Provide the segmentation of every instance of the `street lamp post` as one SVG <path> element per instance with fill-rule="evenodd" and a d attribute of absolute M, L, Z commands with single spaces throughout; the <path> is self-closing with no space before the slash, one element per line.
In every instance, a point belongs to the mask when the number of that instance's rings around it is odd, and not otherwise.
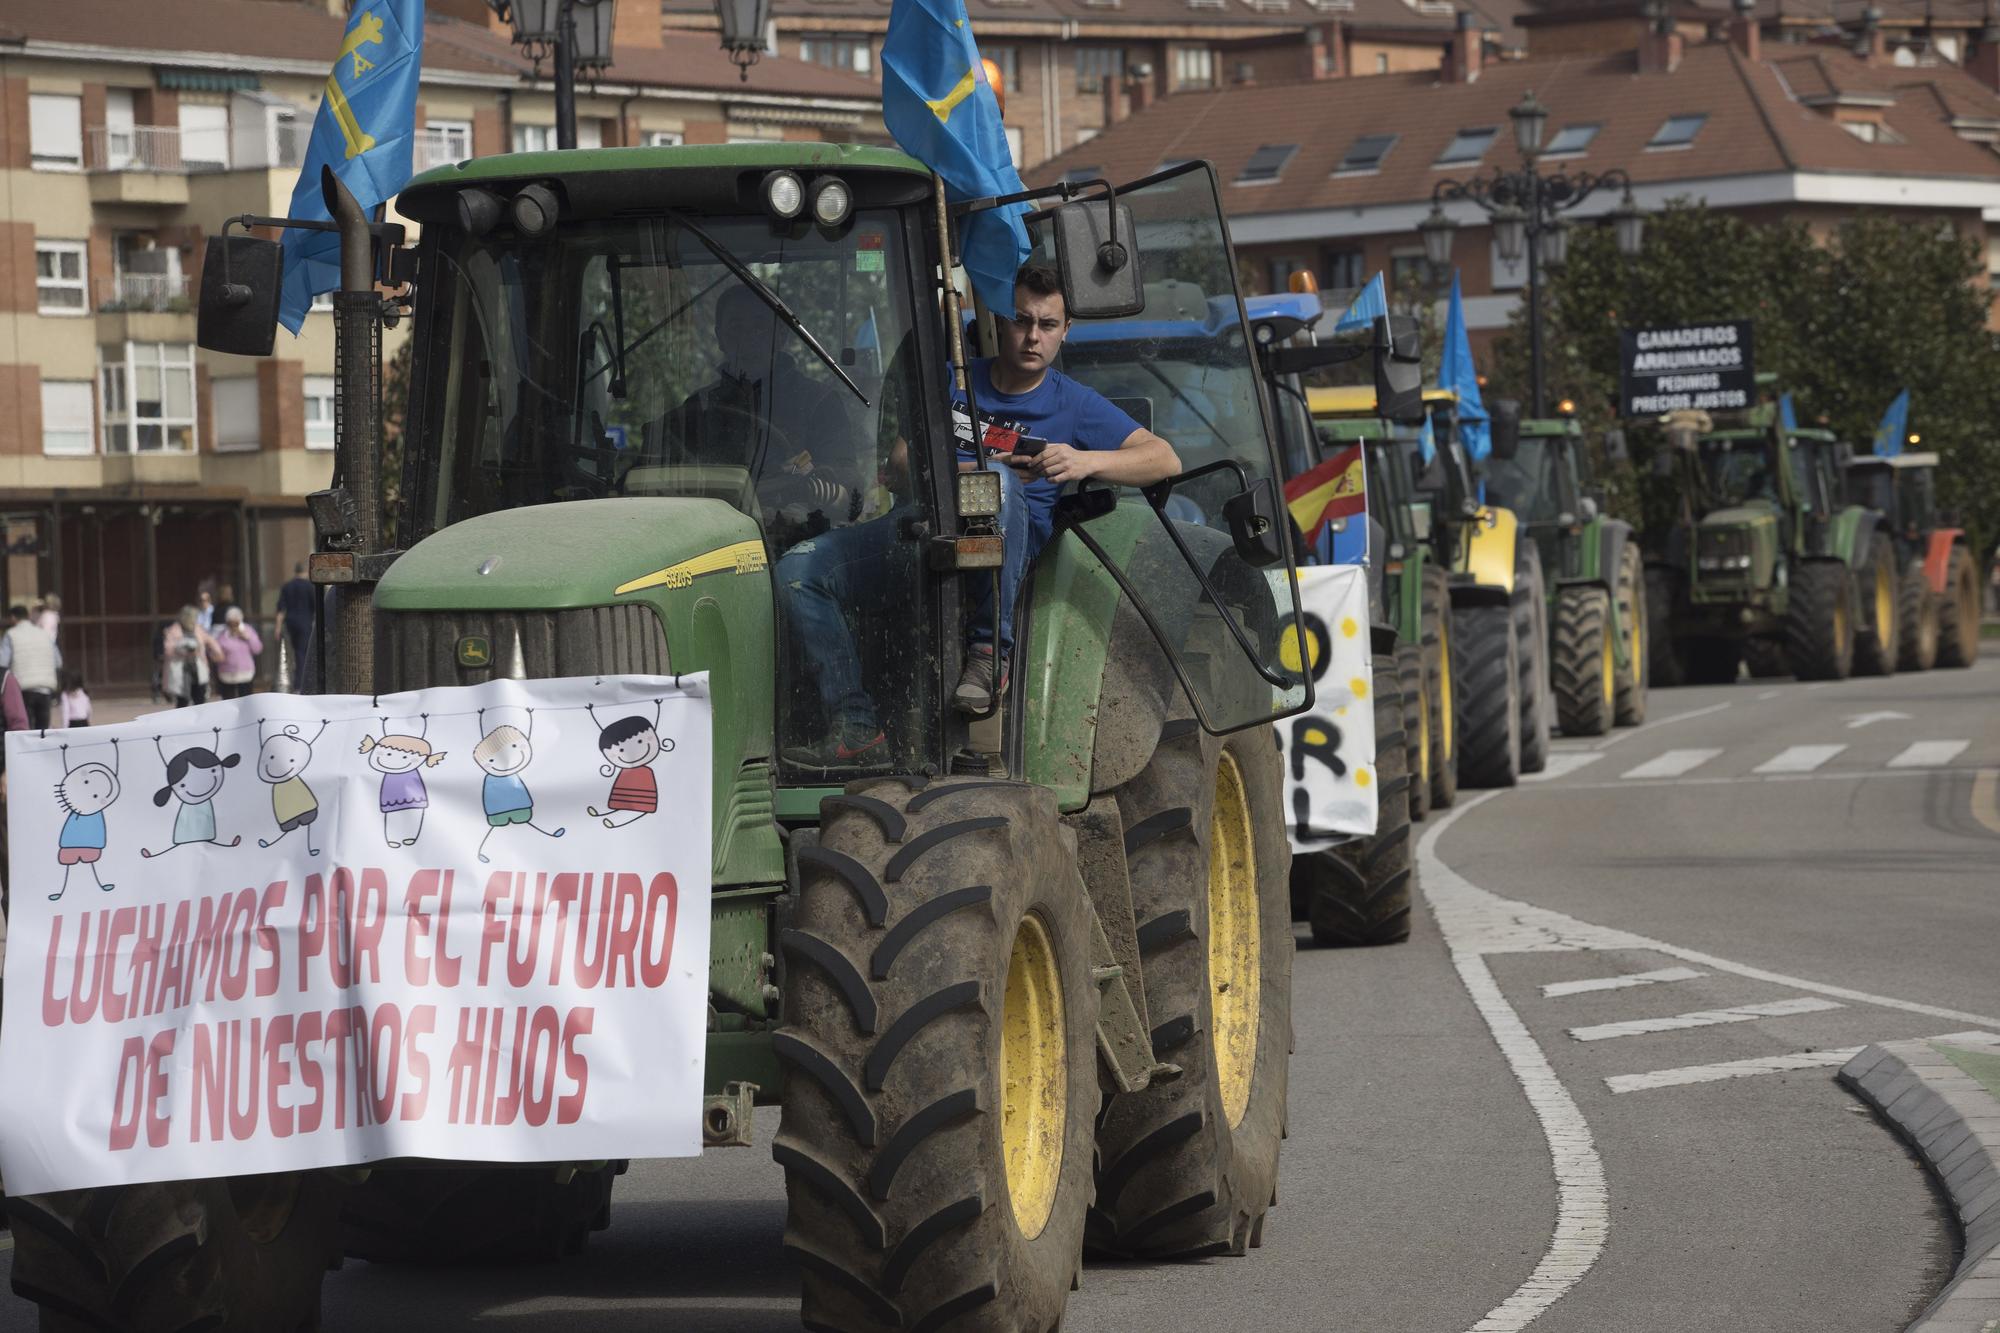
<path fill-rule="evenodd" d="M 1428 261 L 1440 270 L 1449 267 L 1457 223 L 1444 212 L 1445 203 L 1466 200 L 1491 218 L 1495 247 L 1502 261 L 1511 266 L 1526 256 L 1527 268 L 1531 416 L 1540 417 L 1544 409 L 1540 282 L 1542 268 L 1560 269 L 1565 261 L 1570 223 L 1559 215 L 1574 209 L 1600 190 L 1623 189 L 1623 199 L 1611 215 L 1620 254 L 1635 257 L 1643 244 L 1643 215 L 1634 202 L 1629 175 L 1617 167 L 1601 173 L 1538 170 L 1549 113 L 1529 91 L 1509 113 L 1522 167 L 1468 180 L 1441 180 L 1433 190 L 1432 210 L 1419 227 Z"/>
<path fill-rule="evenodd" d="M 575 80 L 578 68 L 587 69 L 593 78 L 611 63 L 616 0 L 487 0 L 494 12 L 512 27 L 512 40 L 538 68 L 544 58 L 551 58 L 554 64 L 557 146 L 561 149 L 576 148 Z"/>

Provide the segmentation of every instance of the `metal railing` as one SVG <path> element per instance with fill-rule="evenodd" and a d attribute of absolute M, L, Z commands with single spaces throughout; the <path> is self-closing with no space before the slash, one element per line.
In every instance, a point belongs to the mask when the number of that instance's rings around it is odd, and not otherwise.
<path fill-rule="evenodd" d="M 181 152 L 181 133 L 178 127 L 150 126 L 113 127 L 98 126 L 89 129 L 86 148 L 86 168 L 91 171 L 130 171 L 180 174 L 187 171 Z"/>
<path fill-rule="evenodd" d="M 97 280 L 96 307 L 100 312 L 185 312 L 193 309 L 187 275 L 127 273 Z"/>
<path fill-rule="evenodd" d="M 414 170 L 420 172 L 440 166 L 450 165 L 469 159 L 472 155 L 471 148 L 466 136 L 433 128 L 418 130 L 414 145 Z"/>

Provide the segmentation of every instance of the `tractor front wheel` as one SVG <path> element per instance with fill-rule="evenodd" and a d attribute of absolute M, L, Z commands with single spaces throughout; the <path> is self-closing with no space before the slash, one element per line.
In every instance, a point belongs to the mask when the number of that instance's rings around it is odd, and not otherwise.
<path fill-rule="evenodd" d="M 1898 601 L 1900 617 L 1898 668 L 1904 671 L 1928 671 L 1936 664 L 1939 645 L 1939 600 L 1930 588 L 1921 560 L 1911 560 L 1902 577 Z"/>
<path fill-rule="evenodd" d="M 1566 736 L 1600 736 L 1613 726 L 1617 699 L 1616 647 L 1610 624 L 1611 599 L 1607 589 L 1593 586 L 1573 586 L 1560 589 L 1557 600 L 1552 660 L 1559 725 Z"/>
<path fill-rule="evenodd" d="M 1522 684 L 1519 672 L 1519 644 L 1511 608 L 1505 603 L 1458 606 L 1453 610 L 1454 675 L 1459 691 L 1459 778 L 1463 785 L 1474 787 L 1513 787 L 1522 771 L 1521 702 Z"/>
<path fill-rule="evenodd" d="M 1866 560 L 1855 568 L 1859 587 L 1859 622 L 1856 628 L 1853 667 L 1855 675 L 1887 676 L 1897 670 L 1901 619 L 1897 605 L 1898 584 L 1893 551 L 1886 537 L 1878 535 L 1871 539 Z"/>
<path fill-rule="evenodd" d="M 1640 725 L 1645 721 L 1650 673 L 1648 658 L 1648 608 L 1646 582 L 1641 555 L 1636 545 L 1626 544 L 1621 555 L 1616 593 L 1619 631 L 1623 638 L 1624 664 L 1617 668 L 1614 725 L 1627 727 Z"/>
<path fill-rule="evenodd" d="M 1670 568 L 1655 565 L 1645 568 L 1645 611 L 1647 618 L 1645 635 L 1648 645 L 1648 667 L 1651 683 L 1670 688 L 1686 684 L 1689 675 L 1686 644 L 1676 639 L 1672 631 L 1672 620 L 1681 588 L 1681 580 Z"/>
<path fill-rule="evenodd" d="M 327 1269 L 339 1261 L 338 1222 L 342 1186 L 323 1172 L 304 1172 L 139 1184 L 7 1198 L 6 1206 L 14 1237 L 12 1285 L 16 1294 L 40 1305 L 42 1333 L 146 1333 L 200 1329 L 218 1333 L 302 1333 L 319 1328 L 321 1287 Z"/>
<path fill-rule="evenodd" d="M 1519 647 L 1520 714 L 1520 773 L 1539 773 L 1547 767 L 1555 710 L 1552 684 L 1549 609 L 1538 546 L 1524 538 L 1519 546 L 1512 604 Z"/>
<path fill-rule="evenodd" d="M 1845 680 L 1852 673 L 1855 642 L 1853 575 L 1848 565 L 1838 560 L 1811 560 L 1801 563 L 1793 570 L 1785 639 L 1787 656 L 1797 677 L 1802 680 Z"/>
<path fill-rule="evenodd" d="M 787 964 L 782 1023 L 772 1040 L 786 1071 L 782 1118 L 772 1151 L 787 1176 L 786 1249 L 803 1270 L 803 1323 L 818 1331 L 890 1327 L 1045 1333 L 1057 1325 L 1078 1270 L 1090 1183 L 1092 1117 L 1100 1101 L 1095 1058 L 1098 993 L 1090 972 L 1091 920 L 1071 832 L 1062 825 L 1051 792 L 1007 781 L 908 779 L 863 781 L 822 802 L 822 837 L 798 850 L 798 905 L 779 941 Z"/>
<path fill-rule="evenodd" d="M 1118 792 L 1154 1058 L 1179 1068 L 1181 1075 L 1111 1099 L 1098 1124 L 1096 1193 L 1088 1239 L 1094 1251 L 1123 1258 L 1182 1258 L 1243 1253 L 1260 1242 L 1265 1214 L 1273 1203 L 1286 1115 L 1294 942 L 1288 911 L 1289 852 L 1283 809 L 1283 773 L 1272 730 L 1260 727 L 1217 740 L 1183 722 L 1171 723 L 1148 767 Z"/>
<path fill-rule="evenodd" d="M 1405 642 L 1397 648 L 1396 662 L 1402 709 L 1402 728 L 1405 738 L 1409 817 L 1413 822 L 1425 819 L 1431 806 L 1430 764 L 1432 748 L 1430 733 L 1431 718 L 1430 685 L 1425 673 L 1424 655 L 1419 645 Z"/>
<path fill-rule="evenodd" d="M 1947 567 L 1945 588 L 1938 602 L 1938 642 L 1936 665 L 1945 668 L 1969 668 L 1978 658 L 1980 627 L 1980 593 L 1977 575 L 1969 551 L 1961 544 L 1952 550 Z"/>
<path fill-rule="evenodd" d="M 1372 776 L 1379 796 L 1375 835 L 1323 852 L 1294 859 L 1294 875 L 1309 875 L 1309 921 L 1315 941 L 1324 946 L 1369 946 L 1399 942 L 1409 937 L 1414 877 L 1408 804 L 1398 799 L 1409 782 L 1406 766 L 1408 750 L 1403 733 L 1405 710 L 1399 697 L 1396 675 L 1378 660 L 1373 676 L 1376 759 Z"/>
<path fill-rule="evenodd" d="M 1431 806 L 1440 810 L 1454 805 L 1458 788 L 1457 700 L 1452 650 L 1453 612 L 1444 569 L 1427 563 L 1423 577 L 1421 637 L 1429 692 L 1425 702 L 1429 717 Z"/>

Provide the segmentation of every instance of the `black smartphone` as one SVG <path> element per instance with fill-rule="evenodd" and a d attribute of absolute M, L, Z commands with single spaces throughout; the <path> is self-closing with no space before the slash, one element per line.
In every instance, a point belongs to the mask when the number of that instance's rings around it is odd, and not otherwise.
<path fill-rule="evenodd" d="M 1049 442 L 1041 437 L 1022 436 L 1017 440 L 1012 451 L 1014 454 L 1032 457 L 1042 452 Z"/>

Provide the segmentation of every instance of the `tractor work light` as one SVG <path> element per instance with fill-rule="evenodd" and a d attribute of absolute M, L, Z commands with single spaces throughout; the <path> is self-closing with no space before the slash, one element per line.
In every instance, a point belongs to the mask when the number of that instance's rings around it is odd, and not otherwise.
<path fill-rule="evenodd" d="M 489 190 L 474 187 L 458 191 L 456 208 L 459 225 L 473 237 L 483 237 L 499 223 L 505 210 L 505 205 L 499 196 Z"/>
<path fill-rule="evenodd" d="M 542 184 L 530 184 L 519 191 L 512 201 L 511 212 L 515 228 L 526 238 L 539 238 L 554 230 L 560 215 L 560 202 L 554 191 Z"/>
<path fill-rule="evenodd" d="M 788 221 L 798 216 L 804 206 L 804 190 L 799 178 L 792 171 L 773 171 L 764 179 L 763 192 L 766 207 L 777 218 Z"/>
<path fill-rule="evenodd" d="M 980 470 L 957 473 L 957 505 L 960 518 L 989 518 L 999 516 L 1001 505 L 1001 476 L 989 470 Z"/>
<path fill-rule="evenodd" d="M 822 227 L 834 227 L 845 221 L 852 208 L 852 196 L 849 187 L 838 178 L 822 178 L 813 182 L 811 189 L 811 207 L 814 218 Z"/>

